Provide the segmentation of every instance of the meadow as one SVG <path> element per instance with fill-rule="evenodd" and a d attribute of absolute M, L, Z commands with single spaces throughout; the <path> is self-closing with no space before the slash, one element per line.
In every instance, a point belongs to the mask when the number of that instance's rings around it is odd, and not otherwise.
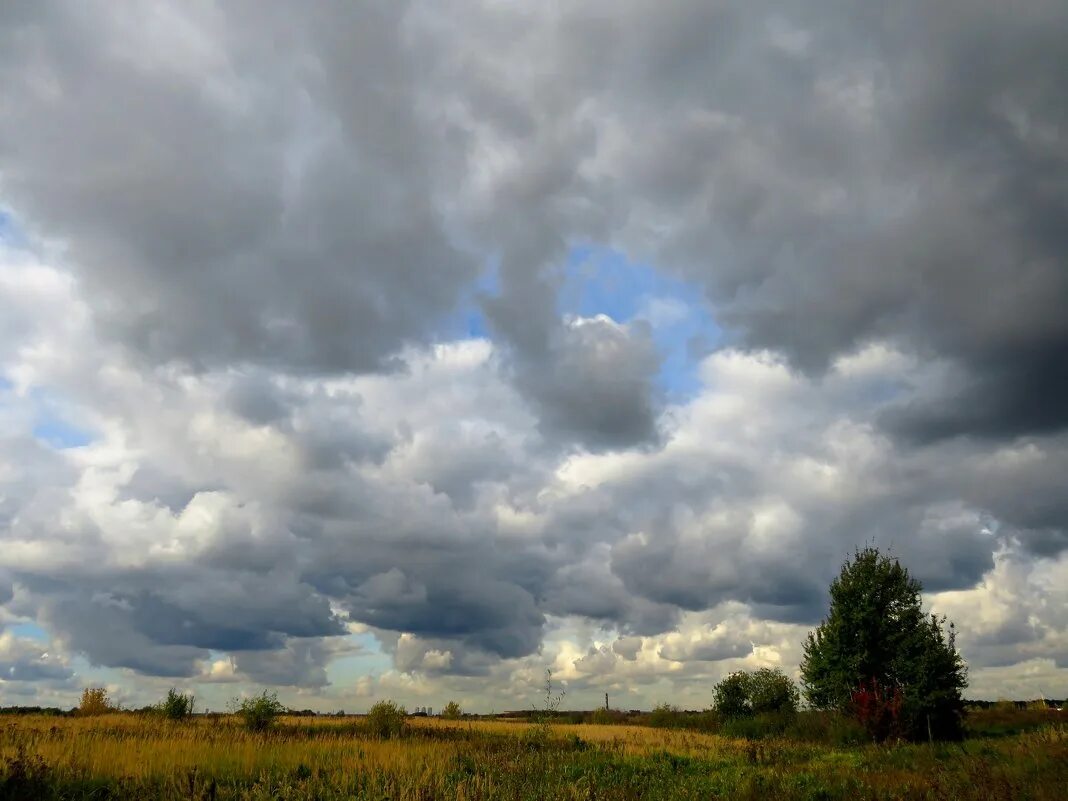
<path fill-rule="evenodd" d="M 970 713 L 970 737 L 959 744 L 883 745 L 806 741 L 795 735 L 747 739 L 677 727 L 587 723 L 531 723 L 518 720 L 466 720 L 410 719 L 400 736 L 384 739 L 371 736 L 362 717 L 283 717 L 267 732 L 249 732 L 231 715 L 200 715 L 179 723 L 144 714 L 118 713 L 88 717 L 14 715 L 0 718 L 0 799 L 391 799 L 421 801 L 440 799 L 852 799 L 1065 799 L 1068 785 L 1068 732 L 1060 712 L 979 710 Z"/>

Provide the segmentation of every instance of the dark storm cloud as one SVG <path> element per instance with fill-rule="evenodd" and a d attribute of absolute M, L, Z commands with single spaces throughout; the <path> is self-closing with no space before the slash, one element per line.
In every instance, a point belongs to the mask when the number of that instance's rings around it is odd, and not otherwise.
<path fill-rule="evenodd" d="M 791 8 L 761 3 L 595 3 L 532 17 L 476 20 L 448 31 L 475 54 L 459 63 L 464 82 L 436 86 L 466 104 L 480 135 L 517 160 L 498 176 L 485 222 L 503 253 L 524 253 L 502 286 L 516 309 L 533 295 L 523 275 L 570 237 L 609 238 L 704 283 L 720 322 L 739 343 L 781 350 L 805 370 L 818 374 L 836 357 L 870 340 L 885 339 L 958 366 L 965 379 L 944 393 L 904 405 L 886 418 L 892 430 L 923 441 L 968 434 L 999 437 L 1061 429 L 1068 421 L 1068 390 L 1059 367 L 1068 353 L 1066 241 L 1068 150 L 1064 134 L 1068 104 L 1060 77 L 1068 68 L 1063 41 L 1068 32 L 1068 10 L 1047 0 L 1019 4 L 906 2 L 887 8 L 830 0 Z M 534 123 L 516 128 L 495 114 L 480 115 L 490 69 L 501 74 L 492 85 Z M 550 62 L 553 68 L 535 75 L 509 67 L 515 63 Z"/>
<path fill-rule="evenodd" d="M 83 652 L 94 664 L 127 667 L 148 675 L 189 676 L 195 674 L 197 661 L 207 658 L 210 651 L 285 650 L 288 639 L 340 634 L 343 630 L 333 617 L 325 600 L 304 586 L 280 576 L 232 572 L 176 571 L 160 566 L 152 570 L 87 577 L 65 576 L 62 582 L 41 581 L 32 576 L 19 577 L 55 634 L 73 650 Z"/>
<path fill-rule="evenodd" d="M 569 328 L 557 316 L 547 272 L 574 241 L 618 241 L 704 283 L 721 322 L 740 343 L 782 350 L 813 372 L 865 341 L 886 337 L 959 366 L 965 380 L 941 394 L 902 405 L 886 417 L 890 430 L 924 441 L 960 435 L 1009 436 L 1063 428 L 1068 391 L 1059 367 L 1068 351 L 1064 225 L 1068 210 L 1064 40 L 1068 11 L 1044 0 L 1020 4 L 907 2 L 886 10 L 827 0 L 799 8 L 693 2 L 597 4 L 520 16 L 509 8 L 442 10 L 416 3 L 303 9 L 262 5 L 218 11 L 162 6 L 157 20 L 43 4 L 6 12 L 7 70 L 21 76 L 0 112 L 5 197 L 42 232 L 65 239 L 104 326 L 150 357 L 208 365 L 250 360 L 295 369 L 376 369 L 405 341 L 424 339 L 484 261 L 460 254 L 454 240 L 500 256 L 502 294 L 486 304 L 497 331 L 513 350 L 516 381 L 542 416 L 545 431 L 601 449 L 654 440 L 656 356 L 642 331 Z M 255 416 L 272 412 L 246 398 L 242 405 Z M 522 63 L 552 64 L 532 76 Z"/>
<path fill-rule="evenodd" d="M 417 114 L 411 66 L 400 42 L 404 3 L 379 3 L 353 8 L 340 3 L 297 11 L 287 4 L 219 8 L 162 5 L 127 15 L 110 8 L 44 3 L 7 10 L 0 49 L 5 71 L 14 76 L 0 108 L 0 160 L 4 199 L 41 234 L 61 238 L 92 297 L 100 325 L 152 360 L 175 360 L 201 366 L 250 361 L 296 370 L 377 369 L 405 340 L 422 338 L 454 301 L 459 283 L 473 276 L 473 264 L 453 247 L 432 204 L 434 160 L 446 152 L 431 150 L 436 123 Z"/>

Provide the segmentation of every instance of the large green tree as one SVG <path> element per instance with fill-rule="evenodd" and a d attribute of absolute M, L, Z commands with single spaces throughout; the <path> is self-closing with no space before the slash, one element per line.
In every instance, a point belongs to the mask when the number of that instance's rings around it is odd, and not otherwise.
<path fill-rule="evenodd" d="M 831 583 L 829 615 L 806 640 L 801 668 L 803 692 L 808 703 L 815 708 L 856 712 L 858 693 L 876 686 L 883 697 L 897 699 L 900 732 L 914 739 L 955 739 L 961 735 L 963 707 L 961 692 L 967 685 L 965 664 L 956 649 L 952 624 L 946 629 L 945 619 L 926 614 L 922 609 L 921 586 L 896 559 L 867 546 L 845 562 L 838 577 Z"/>

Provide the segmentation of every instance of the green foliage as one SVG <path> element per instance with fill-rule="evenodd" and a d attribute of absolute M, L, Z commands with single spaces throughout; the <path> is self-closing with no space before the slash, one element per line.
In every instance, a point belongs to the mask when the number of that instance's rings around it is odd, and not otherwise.
<path fill-rule="evenodd" d="M 713 707 L 722 718 L 728 719 L 742 717 L 752 714 L 750 703 L 750 689 L 751 679 L 749 673 L 738 671 L 730 674 L 719 682 L 713 689 Z"/>
<path fill-rule="evenodd" d="M 285 707 L 277 700 L 277 693 L 264 689 L 260 694 L 242 699 L 236 698 L 231 701 L 231 710 L 242 718 L 245 726 L 249 731 L 260 732 L 267 730 L 273 725 L 277 717 L 285 712 Z"/>
<path fill-rule="evenodd" d="M 609 725 L 627 723 L 626 715 L 622 712 L 618 710 L 614 710 L 599 708 L 590 713 L 588 722 L 597 725 Z"/>
<path fill-rule="evenodd" d="M 195 700 L 193 694 L 180 693 L 176 688 L 170 688 L 165 698 L 154 709 L 168 720 L 177 721 L 187 720 L 193 713 Z"/>
<path fill-rule="evenodd" d="M 797 687 L 793 681 L 779 669 L 762 668 L 751 674 L 750 689 L 750 704 L 754 714 L 773 714 L 788 717 L 797 711 L 800 695 Z"/>
<path fill-rule="evenodd" d="M 740 739 L 758 740 L 767 738 L 788 736 L 794 720 L 794 714 L 787 712 L 764 712 L 725 719 L 722 723 L 719 733 L 724 736 Z"/>
<path fill-rule="evenodd" d="M 664 702 L 656 705 L 649 716 L 649 725 L 658 728 L 683 728 L 686 724 L 685 715 L 677 706 Z"/>
<path fill-rule="evenodd" d="M 796 712 L 799 699 L 799 693 L 793 681 L 779 669 L 762 668 L 753 673 L 733 672 L 717 684 L 713 691 L 713 705 L 721 719 L 728 720 L 765 714 L 786 717 Z"/>
<path fill-rule="evenodd" d="M 871 547 L 857 551 L 853 559 L 845 563 L 830 589 L 831 602 L 828 616 L 804 643 L 804 656 L 801 668 L 805 698 L 815 708 L 849 711 L 852 694 L 866 682 L 876 681 L 880 687 L 899 688 L 902 696 L 902 728 L 911 739 L 958 739 L 962 733 L 963 700 L 960 694 L 966 685 L 966 668 L 956 648 L 952 623 L 947 634 L 944 620 L 922 612 L 921 585 L 894 559 Z"/>
<path fill-rule="evenodd" d="M 367 731 L 374 737 L 381 739 L 388 739 L 400 737 L 407 730 L 407 712 L 404 707 L 391 700 L 384 700 L 375 703 L 368 712 L 364 721 Z"/>
<path fill-rule="evenodd" d="M 441 711 L 441 718 L 453 720 L 461 718 L 463 715 L 463 711 L 459 703 L 450 700 Z"/>

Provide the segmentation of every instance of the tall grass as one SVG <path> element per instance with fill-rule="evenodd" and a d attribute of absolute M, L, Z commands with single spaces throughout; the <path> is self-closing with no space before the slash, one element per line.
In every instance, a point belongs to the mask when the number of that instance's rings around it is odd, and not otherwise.
<path fill-rule="evenodd" d="M 92 718 L 19 717 L 0 724 L 0 799 L 99 799 L 419 799 L 644 799 L 648 801 L 689 798 L 878 799 L 1062 799 L 1068 782 L 1068 735 L 1063 724 L 1055 721 L 1030 732 L 951 745 L 836 746 L 778 738 L 750 741 L 682 729 L 619 725 L 549 725 L 549 740 L 539 749 L 526 748 L 522 736 L 528 727 L 505 721 L 410 720 L 401 738 L 381 739 L 369 735 L 363 718 L 280 718 L 269 731 L 249 731 L 235 716 L 197 716 L 181 725 L 153 716 L 118 713 Z"/>

